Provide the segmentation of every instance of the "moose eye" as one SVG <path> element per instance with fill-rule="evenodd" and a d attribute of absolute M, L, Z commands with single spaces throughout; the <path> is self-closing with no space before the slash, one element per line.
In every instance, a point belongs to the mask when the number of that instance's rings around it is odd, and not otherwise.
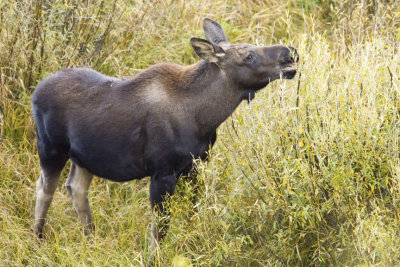
<path fill-rule="evenodd" d="M 246 60 L 251 61 L 253 59 L 253 55 L 251 54 L 250 54 L 246 56 Z"/>

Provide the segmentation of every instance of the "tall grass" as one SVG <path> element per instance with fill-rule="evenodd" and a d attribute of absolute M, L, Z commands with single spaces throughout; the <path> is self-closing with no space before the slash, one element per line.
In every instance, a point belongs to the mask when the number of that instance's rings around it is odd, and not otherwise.
<path fill-rule="evenodd" d="M 51 73 L 66 67 L 89 66 L 109 75 L 128 76 L 152 64 L 163 61 L 191 64 L 197 61 L 188 41 L 191 36 L 202 36 L 201 19 L 207 16 L 221 22 L 231 42 L 247 42 L 263 45 L 281 42 L 295 46 L 300 53 L 299 75 L 293 80 L 276 81 L 259 93 L 250 105 L 244 103 L 219 129 L 217 142 L 208 163 L 198 162 L 200 184 L 196 206 L 192 205 L 193 184 L 183 178 L 178 186 L 177 193 L 171 200 L 171 227 L 156 262 L 159 266 L 207 266 L 332 265 L 377 265 L 390 266 L 400 264 L 400 235 L 399 218 L 400 184 L 399 123 L 400 97 L 399 78 L 400 10 L 397 1 L 287 1 L 175 1 L 0 1 L 0 265 L 96 265 L 145 265 L 148 257 L 150 210 L 147 179 L 119 184 L 95 178 L 89 197 L 93 210 L 96 232 L 87 239 L 73 211 L 68 195 L 61 184 L 55 195 L 45 228 L 46 239 L 40 242 L 32 232 L 35 182 L 40 172 L 35 147 L 34 125 L 31 117 L 30 97 L 36 83 Z"/>

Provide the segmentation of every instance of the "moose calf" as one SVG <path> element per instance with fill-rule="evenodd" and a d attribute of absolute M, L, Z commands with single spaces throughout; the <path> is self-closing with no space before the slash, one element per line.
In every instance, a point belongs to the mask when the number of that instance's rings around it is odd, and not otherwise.
<path fill-rule="evenodd" d="M 41 173 L 37 183 L 37 196 L 35 210 L 35 232 L 41 237 L 45 218 L 62 171 L 68 159 L 71 159 L 71 167 L 66 186 L 78 216 L 87 232 L 93 228 L 92 218 L 88 198 L 88 190 L 94 175 L 119 182 L 132 180 L 150 176 L 150 199 L 152 208 L 158 216 L 166 213 L 163 204 L 166 195 L 172 195 L 179 177 L 188 174 L 192 167 L 193 158 L 206 159 L 206 153 L 213 145 L 216 140 L 216 129 L 235 110 L 242 100 L 251 100 L 256 92 L 275 80 L 281 78 L 292 79 L 296 73 L 295 63 L 300 58 L 294 48 L 281 45 L 262 47 L 246 44 L 230 44 L 221 26 L 213 20 L 205 18 L 203 24 L 206 39 L 191 38 L 190 42 L 195 52 L 202 60 L 195 64 L 188 66 L 166 63 L 157 64 L 130 78 L 122 79 L 106 76 L 87 68 L 71 68 L 60 71 L 46 78 L 37 85 L 32 97 L 33 113 L 37 135 L 37 147 L 40 159 Z M 164 234 L 158 224 L 152 224 L 152 247 L 158 246 Z"/>

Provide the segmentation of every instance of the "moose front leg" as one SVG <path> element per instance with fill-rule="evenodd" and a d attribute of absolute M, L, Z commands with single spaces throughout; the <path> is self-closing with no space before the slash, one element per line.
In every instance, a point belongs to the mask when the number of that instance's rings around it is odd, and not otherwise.
<path fill-rule="evenodd" d="M 164 203 L 167 199 L 168 195 L 170 196 L 174 194 L 175 188 L 177 182 L 177 178 L 173 175 L 166 176 L 154 176 L 151 178 L 150 189 L 150 198 L 154 219 L 151 226 L 151 251 L 153 252 L 159 247 L 162 240 L 165 235 L 168 228 L 169 219 L 168 218 L 169 210 L 165 207 Z"/>
<path fill-rule="evenodd" d="M 191 183 L 190 201 L 192 202 L 194 209 L 196 209 L 198 198 L 200 188 L 204 185 L 201 180 L 200 180 L 198 175 L 199 171 L 196 165 L 193 166 L 191 165 L 190 171 L 187 172 L 186 182 L 187 181 Z M 211 149 L 216 141 L 217 137 L 216 132 L 215 132 L 210 136 L 208 145 L 207 150 L 204 151 L 200 157 L 201 160 L 207 162 L 209 159 L 209 153 Z M 188 215 L 189 218 L 195 213 L 191 211 Z"/>

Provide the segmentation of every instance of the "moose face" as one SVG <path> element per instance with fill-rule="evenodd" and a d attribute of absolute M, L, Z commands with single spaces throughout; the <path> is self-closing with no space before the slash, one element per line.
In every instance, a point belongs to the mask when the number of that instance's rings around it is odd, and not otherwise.
<path fill-rule="evenodd" d="M 224 32 L 220 25 L 210 19 L 205 19 L 203 25 L 207 40 L 196 38 L 191 38 L 191 43 L 196 53 L 202 58 L 217 65 L 220 69 L 224 71 L 228 78 L 242 88 L 255 91 L 264 87 L 272 81 L 281 78 L 292 79 L 296 73 L 296 68 L 293 64 L 299 61 L 299 56 L 295 48 L 281 45 L 276 45 L 264 47 L 260 47 L 249 44 L 229 44 L 227 40 Z"/>
<path fill-rule="evenodd" d="M 249 89 L 258 90 L 264 87 L 270 82 L 280 78 L 292 79 L 296 73 L 296 68 L 293 64 L 298 61 L 299 57 L 296 50 L 294 48 L 281 45 L 277 45 L 265 47 L 259 47 L 247 44 L 239 44 L 237 45 L 229 45 L 226 49 L 225 55 L 217 62 L 226 73 L 242 87 Z"/>

